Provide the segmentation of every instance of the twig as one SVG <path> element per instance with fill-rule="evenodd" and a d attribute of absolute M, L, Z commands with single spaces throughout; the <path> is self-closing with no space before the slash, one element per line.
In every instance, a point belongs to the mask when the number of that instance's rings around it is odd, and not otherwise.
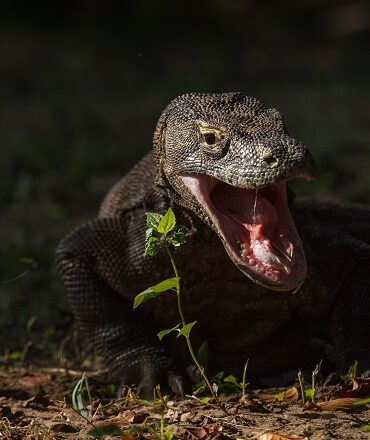
<path fill-rule="evenodd" d="M 303 383 L 302 373 L 300 369 L 298 372 L 298 380 L 300 388 L 302 399 L 302 405 L 305 405 L 305 397 Z"/>
<path fill-rule="evenodd" d="M 69 403 L 65 402 L 66 406 L 71 409 L 82 418 L 91 425 L 95 428 L 96 428 L 96 425 L 88 418 L 83 415 L 77 410 L 70 405 Z"/>
<path fill-rule="evenodd" d="M 242 386 L 242 394 L 243 398 L 245 396 L 246 384 L 246 375 L 249 362 L 249 357 L 245 363 L 243 371 Z"/>
<path fill-rule="evenodd" d="M 160 385 L 158 383 L 155 387 L 155 391 L 157 394 L 163 405 L 165 410 L 168 410 L 168 407 L 163 397 L 160 389 Z"/>

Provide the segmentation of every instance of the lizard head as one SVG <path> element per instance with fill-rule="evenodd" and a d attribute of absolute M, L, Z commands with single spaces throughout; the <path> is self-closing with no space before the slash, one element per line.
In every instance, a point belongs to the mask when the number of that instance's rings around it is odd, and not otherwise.
<path fill-rule="evenodd" d="M 301 284 L 306 276 L 306 260 L 302 244 L 288 206 L 286 184 L 288 180 L 299 177 L 311 180 L 315 178 L 317 168 L 307 147 L 289 136 L 282 115 L 275 109 L 266 107 L 256 99 L 240 93 L 212 94 L 194 94 L 182 95 L 170 103 L 161 116 L 154 137 L 155 154 L 161 177 L 171 189 L 173 199 L 179 204 L 191 210 L 215 231 L 221 240 L 230 258 L 242 272 L 255 282 L 273 290 L 292 290 Z"/>

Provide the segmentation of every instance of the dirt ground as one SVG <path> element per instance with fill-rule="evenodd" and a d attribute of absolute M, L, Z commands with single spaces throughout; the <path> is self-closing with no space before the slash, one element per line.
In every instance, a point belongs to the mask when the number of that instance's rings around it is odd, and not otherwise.
<path fill-rule="evenodd" d="M 182 400 L 159 399 L 161 392 L 155 401 L 140 401 L 131 389 L 127 389 L 121 398 L 117 399 L 117 390 L 109 382 L 104 371 L 87 372 L 90 401 L 85 384 L 79 391 L 76 385 L 83 375 L 82 371 L 28 366 L 3 368 L 0 372 L 0 439 L 90 439 L 94 438 L 139 439 L 236 439 L 278 440 L 291 439 L 370 439 L 370 404 L 364 404 L 364 399 L 370 395 L 370 379 L 356 379 L 346 386 L 321 384 L 317 389 L 315 404 L 303 407 L 298 384 L 286 390 L 248 390 L 243 398 L 240 392 L 219 396 L 223 409 L 202 396 L 189 396 Z M 354 405 L 361 398 L 362 405 Z M 73 408 L 73 389 L 75 407 L 80 409 Z"/>

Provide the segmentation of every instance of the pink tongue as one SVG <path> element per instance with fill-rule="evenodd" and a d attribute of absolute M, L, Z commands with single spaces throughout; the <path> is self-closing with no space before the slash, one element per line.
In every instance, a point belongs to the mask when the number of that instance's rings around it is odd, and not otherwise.
<path fill-rule="evenodd" d="M 212 200 L 217 209 L 223 213 L 232 217 L 236 221 L 244 225 L 255 237 L 255 239 L 262 238 L 263 228 L 265 233 L 273 233 L 277 220 L 277 214 L 275 209 L 269 201 L 258 194 L 258 191 L 232 188 L 220 185 L 220 189 L 216 187 L 212 194 Z"/>

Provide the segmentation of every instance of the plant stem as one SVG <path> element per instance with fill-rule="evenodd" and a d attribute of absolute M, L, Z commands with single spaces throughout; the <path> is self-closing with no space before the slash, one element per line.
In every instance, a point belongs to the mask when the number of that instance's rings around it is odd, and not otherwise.
<path fill-rule="evenodd" d="M 198 360 L 194 352 L 191 341 L 189 336 L 183 335 L 185 336 L 189 352 L 195 364 L 200 372 L 208 387 L 210 391 L 213 398 L 220 407 L 224 409 L 222 405 L 218 399 L 215 393 L 211 383 L 204 371 L 204 369 Z M 177 305 L 182 324 L 184 328 L 186 325 L 186 321 L 184 316 L 182 307 L 181 298 L 180 282 L 179 280 L 177 287 Z M 165 241 L 165 248 L 170 260 L 176 277 L 180 280 L 178 271 L 174 259 L 170 250 L 166 238 Z"/>
<path fill-rule="evenodd" d="M 313 389 L 312 395 L 312 399 L 311 397 L 312 403 L 315 403 L 316 385 L 316 378 L 320 370 L 322 361 L 322 359 L 319 364 L 318 363 L 312 373 L 312 391 Z"/>
<path fill-rule="evenodd" d="M 303 383 L 302 373 L 300 369 L 298 372 L 298 379 L 301 393 L 302 399 L 302 403 L 304 407 L 305 404 L 305 397 Z"/>
<path fill-rule="evenodd" d="M 246 377 L 247 369 L 249 361 L 249 357 L 245 363 L 243 371 L 242 386 L 242 394 L 243 398 L 245 396 L 246 384 Z"/>

